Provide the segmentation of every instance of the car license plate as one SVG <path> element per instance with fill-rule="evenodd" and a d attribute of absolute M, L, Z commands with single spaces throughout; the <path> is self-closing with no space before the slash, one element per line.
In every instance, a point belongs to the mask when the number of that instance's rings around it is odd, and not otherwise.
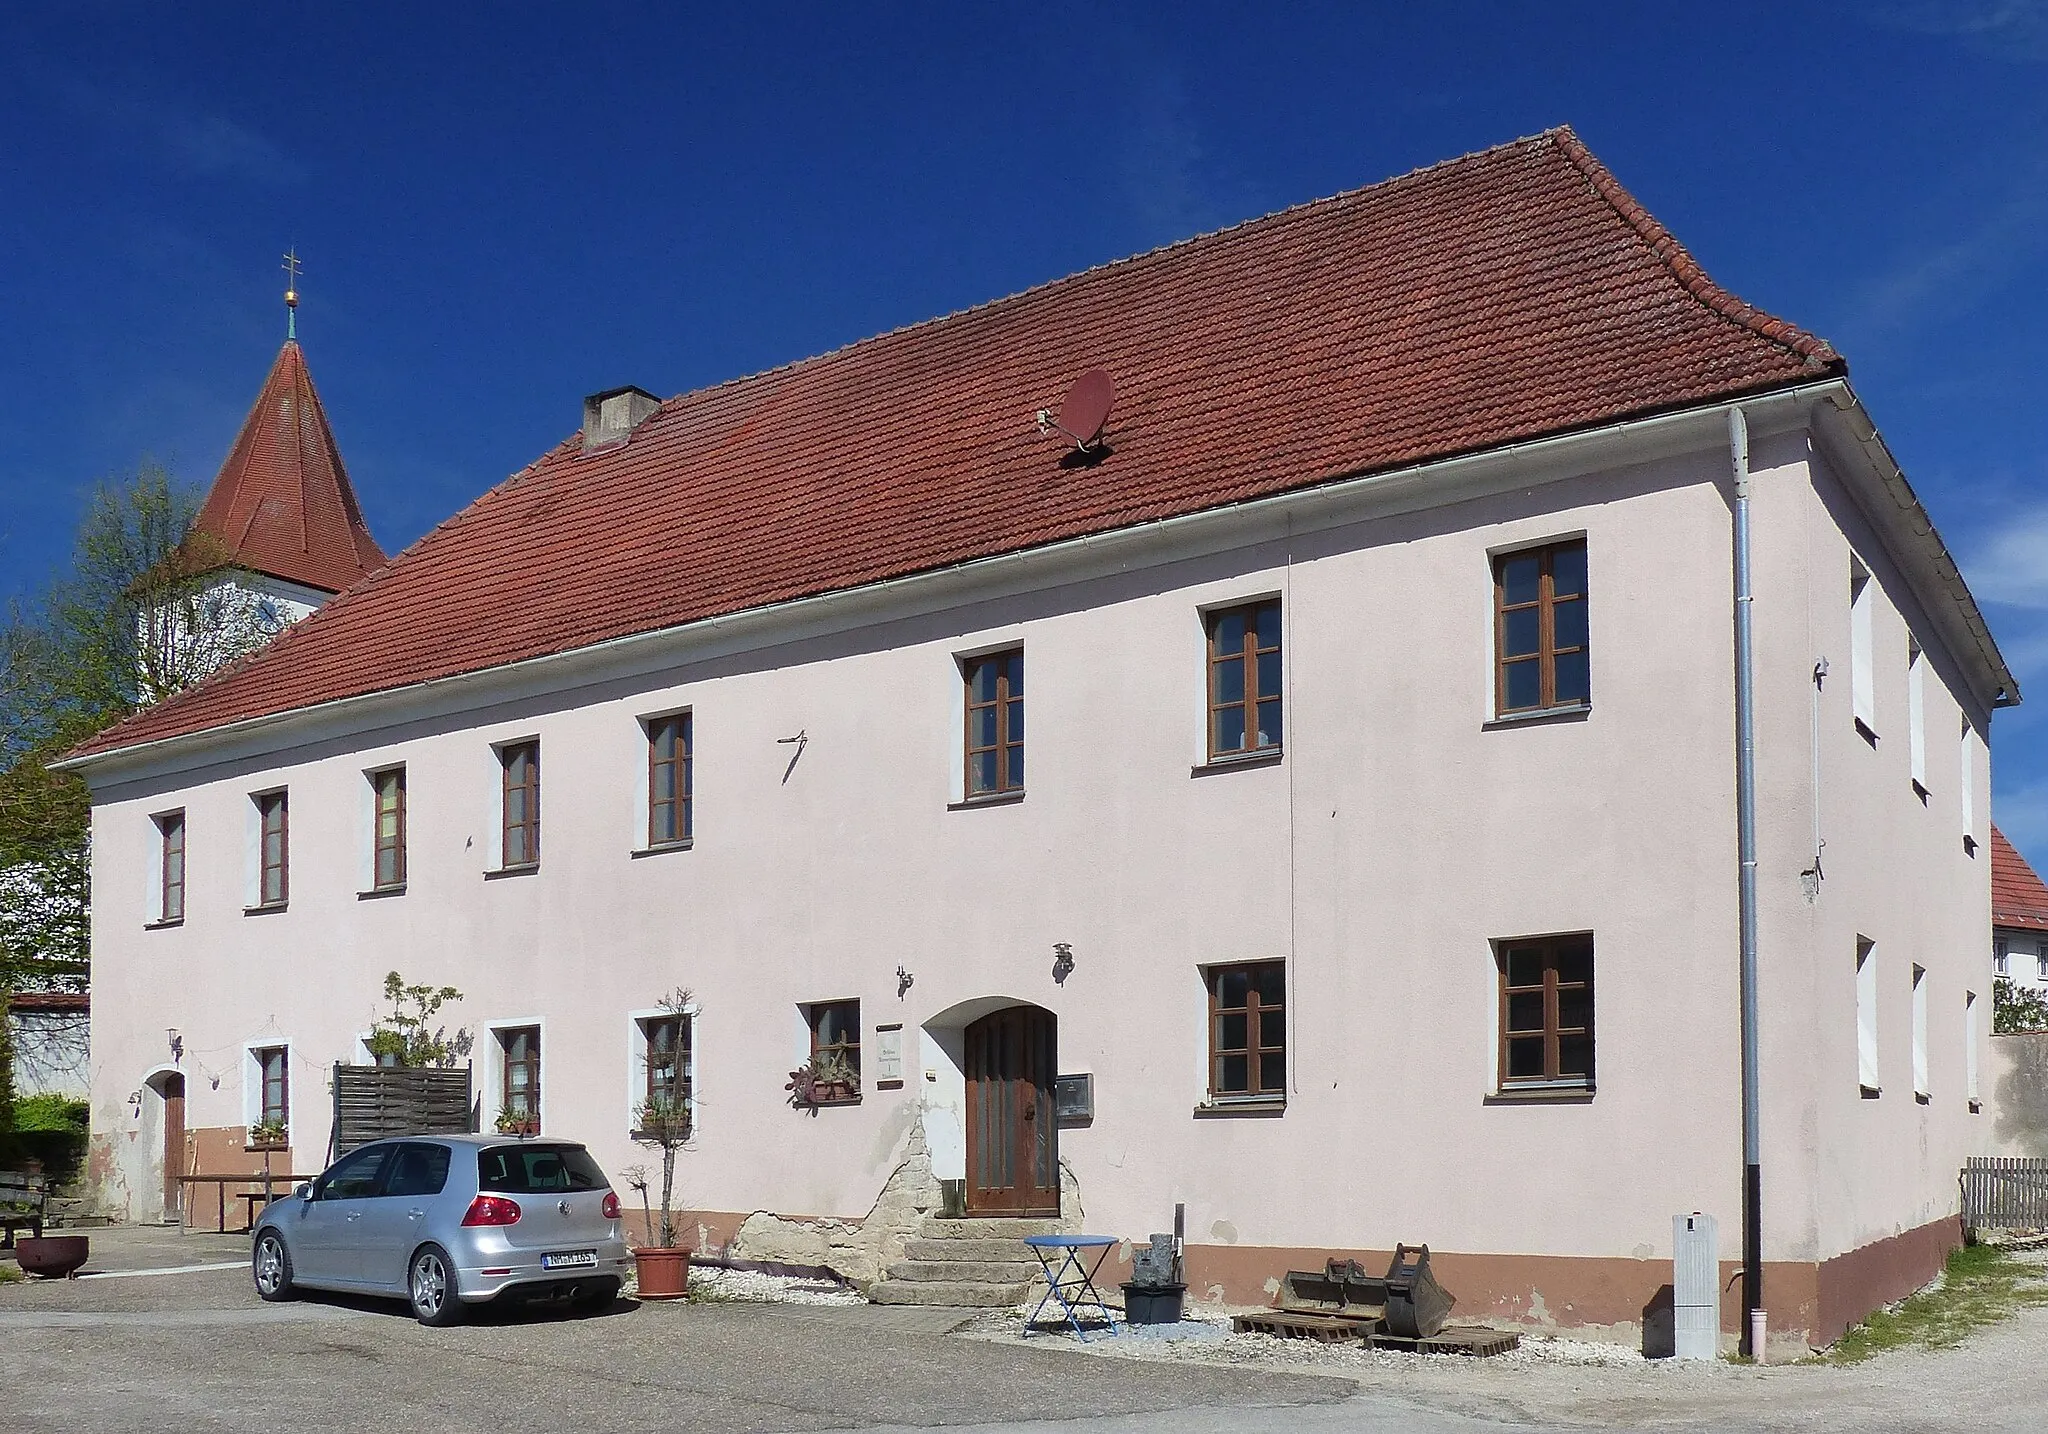
<path fill-rule="evenodd" d="M 598 1262 L 595 1250 L 545 1253 L 542 1257 L 543 1269 L 594 1268 Z"/>

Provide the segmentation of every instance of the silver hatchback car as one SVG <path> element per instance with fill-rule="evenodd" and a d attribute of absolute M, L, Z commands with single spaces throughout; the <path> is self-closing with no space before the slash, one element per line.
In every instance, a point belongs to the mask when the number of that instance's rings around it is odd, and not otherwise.
<path fill-rule="evenodd" d="M 616 1296 L 631 1257 L 621 1231 L 619 1200 L 583 1145 L 541 1138 L 453 1135 L 383 1140 L 353 1150 L 308 1185 L 267 1207 L 253 1229 L 252 1273 L 258 1294 L 267 1301 L 287 1300 L 298 1287 L 406 1297 L 421 1323 L 446 1326 L 460 1318 L 464 1306 L 504 1297 L 556 1299 L 582 1309 L 607 1306 Z"/>

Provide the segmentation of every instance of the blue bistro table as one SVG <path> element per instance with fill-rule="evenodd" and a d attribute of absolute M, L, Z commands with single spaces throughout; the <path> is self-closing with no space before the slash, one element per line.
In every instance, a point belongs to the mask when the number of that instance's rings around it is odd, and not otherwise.
<path fill-rule="evenodd" d="M 1032 1326 L 1048 1302 L 1057 1303 L 1078 1340 L 1086 1342 L 1087 1338 L 1077 1314 L 1091 1305 L 1106 1320 L 1112 1336 L 1117 1332 L 1117 1320 L 1101 1298 L 1093 1279 L 1111 1247 L 1118 1243 L 1116 1237 L 1080 1234 L 1026 1236 L 1024 1241 L 1039 1261 L 1048 1281 L 1048 1290 L 1025 1323 L 1023 1334 L 1028 1338 Z M 1083 1251 L 1095 1251 L 1092 1263 L 1084 1263 Z"/>

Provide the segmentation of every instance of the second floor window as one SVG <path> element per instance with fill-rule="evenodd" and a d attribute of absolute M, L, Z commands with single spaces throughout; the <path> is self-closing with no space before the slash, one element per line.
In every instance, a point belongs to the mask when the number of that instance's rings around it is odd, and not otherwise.
<path fill-rule="evenodd" d="M 165 814 L 156 818 L 160 836 L 160 890 L 158 919 L 163 922 L 181 921 L 184 915 L 185 895 L 185 816 L 182 810 Z"/>
<path fill-rule="evenodd" d="M 651 719 L 647 722 L 649 773 L 648 806 L 649 820 L 648 847 L 682 844 L 692 839 L 692 720 L 688 712 Z"/>
<path fill-rule="evenodd" d="M 402 887 L 406 882 L 406 774 L 403 766 L 370 774 L 374 800 L 373 887 L 380 890 Z"/>
<path fill-rule="evenodd" d="M 1211 760 L 1280 749 L 1282 740 L 1282 653 L 1281 604 L 1278 598 L 1208 612 L 1208 749 Z"/>
<path fill-rule="evenodd" d="M 540 752 L 538 740 L 508 744 L 498 752 L 502 770 L 502 827 L 501 866 L 511 868 L 534 865 L 539 862 L 540 822 Z"/>
<path fill-rule="evenodd" d="M 288 900 L 288 801 L 286 792 L 278 791 L 253 797 L 259 821 L 259 875 L 257 895 L 259 907 L 283 906 Z"/>
<path fill-rule="evenodd" d="M 1496 703 L 1498 714 L 1582 706 L 1590 702 L 1587 550 L 1583 539 L 1502 555 L 1495 559 L 1497 666 Z"/>
<path fill-rule="evenodd" d="M 966 686 L 965 793 L 969 798 L 1024 790 L 1024 656 L 1021 648 L 966 660 L 963 667 Z"/>

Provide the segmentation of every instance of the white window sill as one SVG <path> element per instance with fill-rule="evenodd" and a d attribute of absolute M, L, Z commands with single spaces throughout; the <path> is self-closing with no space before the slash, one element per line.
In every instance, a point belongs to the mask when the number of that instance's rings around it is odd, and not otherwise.
<path fill-rule="evenodd" d="M 691 850 L 694 844 L 693 838 L 686 838 L 679 841 L 661 843 L 634 850 L 629 853 L 630 858 L 635 860 L 674 852 Z"/>
<path fill-rule="evenodd" d="M 162 919 L 145 923 L 144 929 L 148 931 L 171 929 L 184 925 L 184 917 L 178 917 Z"/>
<path fill-rule="evenodd" d="M 541 869 L 538 861 L 530 863 L 526 863 L 489 870 L 483 873 L 483 878 L 488 881 L 512 877 L 535 875 Z"/>
<path fill-rule="evenodd" d="M 360 901 L 404 896 L 408 887 L 403 882 L 358 892 L 356 897 Z"/>
<path fill-rule="evenodd" d="M 1276 1117 L 1284 1114 L 1286 1107 L 1286 1097 L 1262 1097 L 1216 1098 L 1195 1107 L 1193 1113 L 1198 1118 L 1256 1117 Z"/>
<path fill-rule="evenodd" d="M 264 903 L 246 907 L 242 910 L 245 916 L 254 916 L 281 913 L 288 909 L 288 900 L 278 902 Z"/>
<path fill-rule="evenodd" d="M 1211 758 L 1207 763 L 1191 767 L 1191 776 L 1198 777 L 1251 768 L 1260 768 L 1280 765 L 1284 757 L 1284 748 L 1276 746 L 1237 754 L 1220 754 Z"/>
<path fill-rule="evenodd" d="M 960 811 L 986 807 L 1011 805 L 1023 802 L 1026 796 L 1026 789 L 1018 788 L 1003 791 L 974 795 L 959 801 L 947 803 L 946 811 Z"/>
<path fill-rule="evenodd" d="M 1591 1082 L 1577 1079 L 1523 1082 L 1500 1087 L 1485 1098 L 1485 1104 L 1527 1104 L 1531 1103 L 1586 1104 L 1594 1100 L 1595 1088 Z"/>
<path fill-rule="evenodd" d="M 1584 720 L 1590 715 L 1591 703 L 1580 703 L 1499 714 L 1481 725 L 1483 731 L 1534 724 Z"/>

